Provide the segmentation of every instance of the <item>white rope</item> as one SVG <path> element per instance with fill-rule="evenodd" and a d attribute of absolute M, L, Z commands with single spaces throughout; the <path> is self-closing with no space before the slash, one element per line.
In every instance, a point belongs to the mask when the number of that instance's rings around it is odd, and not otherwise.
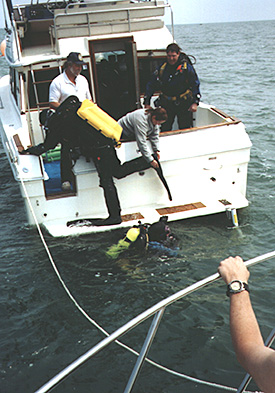
<path fill-rule="evenodd" d="M 79 311 L 83 314 L 86 319 L 104 334 L 108 337 L 110 334 L 103 328 L 93 319 L 89 316 L 86 312 L 79 304 L 73 296 L 62 278 L 56 266 L 50 251 L 44 237 L 29 198 L 23 179 L 19 176 L 20 181 L 23 189 L 34 220 L 40 237 L 43 245 L 46 251 L 52 266 L 59 280 L 65 291 L 73 303 Z M 223 385 L 218 384 L 210 382 L 195 378 L 179 372 L 173 370 L 159 364 L 148 358 L 144 359 L 152 365 L 168 373 L 193 382 L 229 391 L 237 391 L 237 389 Z M 115 340 L 116 343 L 125 349 L 129 351 L 139 357 L 139 353 L 130 347 L 123 343 L 118 340 Z M 252 393 L 254 392 L 245 391 L 248 393 Z"/>
<path fill-rule="evenodd" d="M 24 183 L 21 177 L 20 178 L 21 184 L 23 188 L 27 201 L 34 219 L 39 235 L 46 251 L 52 266 L 60 282 L 67 294 L 74 304 L 78 309 L 85 317 L 90 322 L 106 335 L 109 335 L 105 330 L 92 319 L 78 303 L 73 296 L 63 280 L 56 266 L 52 256 L 46 242 L 42 232 L 34 211 L 32 206 Z"/>

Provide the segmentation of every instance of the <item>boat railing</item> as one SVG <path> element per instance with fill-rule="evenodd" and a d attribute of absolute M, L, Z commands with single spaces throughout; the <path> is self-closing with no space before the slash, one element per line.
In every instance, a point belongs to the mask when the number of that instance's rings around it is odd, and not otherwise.
<path fill-rule="evenodd" d="M 118 341 L 119 338 L 146 320 L 153 316 L 154 316 L 141 350 L 138 356 L 137 360 L 124 391 L 124 393 L 128 393 L 131 392 L 140 371 L 149 351 L 158 328 L 166 307 L 167 307 L 186 296 L 220 279 L 220 275 L 216 273 L 189 286 L 164 299 L 140 314 L 108 336 L 68 366 L 40 388 L 34 393 L 45 393 L 50 391 L 55 386 L 85 362 L 94 356 L 110 344 L 116 342 L 125 345 Z M 275 257 L 275 251 L 263 255 L 246 261 L 245 264 L 248 267 Z M 269 347 L 272 343 L 275 336 L 275 330 L 273 330 L 266 343 Z M 247 376 L 246 376 L 240 388 L 239 393 L 243 392 L 245 387 L 247 386 Z"/>
<path fill-rule="evenodd" d="M 64 9 L 54 11 L 54 19 L 53 24 L 50 28 L 50 33 L 52 46 L 54 46 L 58 53 L 58 40 L 64 38 L 82 37 L 96 35 L 103 35 L 115 33 L 130 33 L 136 31 L 142 31 L 152 29 L 161 29 L 164 25 L 162 18 L 164 16 L 166 4 L 161 0 L 152 5 L 148 2 L 124 4 L 118 4 L 114 7 L 110 6 L 106 9 L 101 4 L 100 8 L 88 3 L 77 3 L 69 5 Z"/>
<path fill-rule="evenodd" d="M 171 5 L 165 0 L 156 0 L 154 1 L 145 1 L 129 2 L 123 1 L 114 3 L 109 1 L 104 2 L 80 2 L 68 3 L 64 2 L 60 5 L 52 2 L 31 4 L 30 6 L 15 6 L 13 9 L 13 16 L 16 27 L 17 33 L 23 49 L 30 46 L 41 45 L 51 45 L 53 50 L 59 54 L 59 39 L 79 37 L 89 37 L 95 35 L 117 34 L 156 29 L 160 29 L 164 27 L 164 16 L 166 7 L 170 9 L 172 35 L 174 40 L 174 30 L 173 13 Z"/>

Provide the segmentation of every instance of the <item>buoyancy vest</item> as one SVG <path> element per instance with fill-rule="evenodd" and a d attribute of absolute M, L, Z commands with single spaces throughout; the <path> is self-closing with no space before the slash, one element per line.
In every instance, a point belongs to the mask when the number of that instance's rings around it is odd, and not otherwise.
<path fill-rule="evenodd" d="M 121 137 L 122 131 L 122 127 L 110 116 L 100 108 L 94 103 L 87 99 L 82 102 L 80 107 L 77 111 L 77 115 L 101 133 L 108 138 L 115 140 L 117 142 L 119 142 Z"/>
<path fill-rule="evenodd" d="M 69 96 L 57 109 L 53 115 L 49 118 L 48 125 L 50 132 L 54 132 L 56 134 L 56 138 L 60 143 L 63 140 L 70 141 L 71 145 L 85 147 L 104 146 L 109 144 L 113 146 L 119 143 L 122 131 L 122 127 L 111 117 L 94 103 L 87 99 L 81 103 L 76 96 Z"/>
<path fill-rule="evenodd" d="M 185 61 L 178 65 L 174 74 L 174 75 L 178 75 L 176 74 L 181 73 L 185 71 L 183 70 L 187 70 L 187 61 Z M 159 78 L 161 79 L 165 69 L 166 69 L 168 63 L 166 62 L 160 67 L 159 72 Z"/>
<path fill-rule="evenodd" d="M 192 89 L 190 83 L 189 72 L 191 67 L 193 68 L 191 61 L 187 55 L 183 53 L 181 53 L 177 63 L 175 66 L 171 66 L 168 62 L 163 63 L 161 67 L 156 71 L 156 76 L 157 80 L 161 87 L 160 89 L 162 92 L 162 96 L 168 100 L 177 101 L 184 99 L 189 101 L 192 97 Z"/>
<path fill-rule="evenodd" d="M 113 245 L 107 250 L 106 255 L 114 259 L 118 257 L 122 252 L 127 250 L 130 246 L 134 246 L 135 248 L 136 249 L 141 250 L 145 250 L 147 249 L 149 240 L 147 230 L 147 226 L 145 225 L 139 224 L 138 226 L 134 226 L 128 230 L 124 238 L 119 240 L 118 243 Z"/>
<path fill-rule="evenodd" d="M 179 59 L 178 61 L 180 62 L 177 67 L 175 72 L 174 75 L 176 75 L 179 73 L 183 73 L 188 68 L 188 64 L 192 66 L 193 67 L 192 61 L 186 53 L 181 52 L 180 55 Z M 160 79 L 161 79 L 164 72 L 168 64 L 166 61 L 165 63 L 163 63 L 158 72 L 158 75 Z"/>

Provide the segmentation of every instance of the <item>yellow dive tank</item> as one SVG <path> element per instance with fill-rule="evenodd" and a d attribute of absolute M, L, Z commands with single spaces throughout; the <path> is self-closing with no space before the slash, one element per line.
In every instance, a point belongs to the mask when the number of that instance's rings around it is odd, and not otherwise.
<path fill-rule="evenodd" d="M 117 142 L 121 141 L 120 140 L 122 131 L 122 127 L 110 116 L 90 100 L 87 99 L 82 102 L 81 106 L 77 112 L 78 116 L 85 120 L 92 126 L 99 131 L 105 136 L 109 138 L 113 139 Z"/>
<path fill-rule="evenodd" d="M 140 229 L 135 227 L 128 229 L 126 236 L 122 239 L 116 244 L 113 245 L 107 250 L 106 255 L 114 259 L 118 257 L 120 253 L 121 253 L 126 250 L 130 247 L 131 243 L 135 242 L 140 234 Z"/>

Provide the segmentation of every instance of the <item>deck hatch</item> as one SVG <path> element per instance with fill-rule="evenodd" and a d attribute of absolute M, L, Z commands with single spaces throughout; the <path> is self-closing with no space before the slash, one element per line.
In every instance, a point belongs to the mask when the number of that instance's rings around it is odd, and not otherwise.
<path fill-rule="evenodd" d="M 161 215 L 164 215 L 182 212 L 185 211 L 193 210 L 206 207 L 203 203 L 199 202 L 194 203 L 188 204 L 175 206 L 171 207 L 167 207 L 158 209 L 155 210 Z"/>
<path fill-rule="evenodd" d="M 132 221 L 135 220 L 140 219 L 144 219 L 144 216 L 139 212 L 130 214 L 122 215 L 122 222 Z"/>

